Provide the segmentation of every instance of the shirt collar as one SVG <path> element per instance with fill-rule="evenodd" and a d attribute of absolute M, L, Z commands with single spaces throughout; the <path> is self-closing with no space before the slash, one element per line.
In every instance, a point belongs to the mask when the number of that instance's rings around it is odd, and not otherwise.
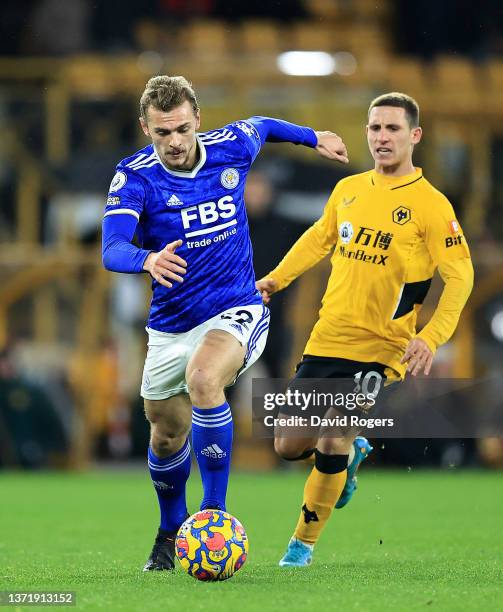
<path fill-rule="evenodd" d="M 163 162 L 154 147 L 155 152 L 156 156 L 164 170 L 170 174 L 177 177 L 186 178 L 194 178 L 202 167 L 206 161 L 206 150 L 204 145 L 202 141 L 200 140 L 199 135 L 196 135 L 196 139 L 199 150 L 200 156 L 199 160 L 192 170 L 188 171 L 178 171 L 168 168 Z"/>
<path fill-rule="evenodd" d="M 414 172 L 407 175 L 397 177 L 385 175 L 372 170 L 370 175 L 372 184 L 383 188 L 394 189 L 408 185 L 422 178 L 422 168 L 416 167 Z"/>

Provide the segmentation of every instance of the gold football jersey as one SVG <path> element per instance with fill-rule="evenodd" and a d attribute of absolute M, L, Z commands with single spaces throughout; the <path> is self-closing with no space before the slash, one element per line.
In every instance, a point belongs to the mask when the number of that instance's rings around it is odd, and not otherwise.
<path fill-rule="evenodd" d="M 331 259 L 332 269 L 319 315 L 305 349 L 305 354 L 335 357 L 367 362 L 379 362 L 392 368 L 401 375 L 406 371 L 400 360 L 409 341 L 415 334 L 417 314 L 427 293 L 436 267 L 442 262 L 471 257 L 465 238 L 449 201 L 425 179 L 419 167 L 413 174 L 400 177 L 387 177 L 372 170 L 345 178 L 338 183 L 327 203 L 323 215 L 299 240 L 270 276 L 277 280 L 280 290 L 334 248 Z"/>

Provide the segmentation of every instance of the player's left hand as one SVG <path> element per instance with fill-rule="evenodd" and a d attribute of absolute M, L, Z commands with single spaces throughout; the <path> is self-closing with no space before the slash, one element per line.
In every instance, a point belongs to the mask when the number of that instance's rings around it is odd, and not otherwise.
<path fill-rule="evenodd" d="M 318 143 L 315 150 L 323 157 L 329 159 L 338 161 L 345 164 L 349 163 L 349 160 L 346 146 L 340 137 L 335 133 L 328 131 L 315 131 L 318 141 Z"/>
<path fill-rule="evenodd" d="M 264 305 L 270 302 L 271 295 L 277 291 L 278 291 L 278 286 L 277 282 L 273 279 L 269 277 L 264 277 L 256 282 L 256 287 L 259 291 L 263 300 Z"/>
<path fill-rule="evenodd" d="M 429 375 L 433 359 L 433 353 L 424 340 L 417 337 L 412 339 L 409 343 L 401 360 L 402 364 L 407 363 L 407 371 L 415 376 L 423 370 L 425 375 Z"/>

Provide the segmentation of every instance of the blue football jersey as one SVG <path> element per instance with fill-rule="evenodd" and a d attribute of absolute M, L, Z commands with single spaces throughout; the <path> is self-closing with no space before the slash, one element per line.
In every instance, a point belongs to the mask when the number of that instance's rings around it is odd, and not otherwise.
<path fill-rule="evenodd" d="M 143 249 L 156 252 L 177 239 L 183 239 L 183 245 L 175 251 L 187 262 L 187 271 L 183 283 L 173 282 L 172 288 L 167 288 L 152 280 L 153 293 L 148 326 L 159 331 L 175 333 L 187 331 L 225 310 L 235 306 L 261 303 L 261 298 L 255 287 L 252 251 L 244 199 L 244 191 L 246 176 L 263 143 L 258 132 L 252 122 L 238 121 L 217 130 L 198 134 L 199 160 L 191 171 L 178 171 L 167 168 L 160 160 L 152 144 L 142 149 L 119 163 L 108 194 L 105 217 L 118 214 L 130 214 L 138 220 L 136 235 Z"/>

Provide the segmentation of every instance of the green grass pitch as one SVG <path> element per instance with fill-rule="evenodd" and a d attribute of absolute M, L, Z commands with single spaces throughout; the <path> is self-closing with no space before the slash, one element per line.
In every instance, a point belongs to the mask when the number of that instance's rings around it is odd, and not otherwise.
<path fill-rule="evenodd" d="M 280 569 L 277 565 L 296 521 L 305 473 L 300 471 L 263 474 L 232 473 L 228 507 L 244 524 L 250 539 L 250 555 L 243 569 L 231 580 L 221 583 L 200 583 L 183 573 L 180 567 L 173 573 L 142 574 L 142 566 L 148 555 L 158 523 L 157 501 L 146 471 L 110 471 L 79 474 L 4 474 L 0 476 L 0 590 L 72 590 L 77 592 L 77 610 L 104 610 L 238 612 L 279 610 L 313 612 L 326 610 L 395 611 L 434 610 L 438 611 L 503 610 L 503 490 L 501 474 L 475 471 L 424 472 L 420 471 L 380 472 L 364 466 L 360 476 L 360 487 L 349 506 L 334 513 L 317 548 L 313 565 L 306 569 Z M 190 510 L 195 512 L 200 493 L 198 474 L 193 473 L 189 493 Z"/>

